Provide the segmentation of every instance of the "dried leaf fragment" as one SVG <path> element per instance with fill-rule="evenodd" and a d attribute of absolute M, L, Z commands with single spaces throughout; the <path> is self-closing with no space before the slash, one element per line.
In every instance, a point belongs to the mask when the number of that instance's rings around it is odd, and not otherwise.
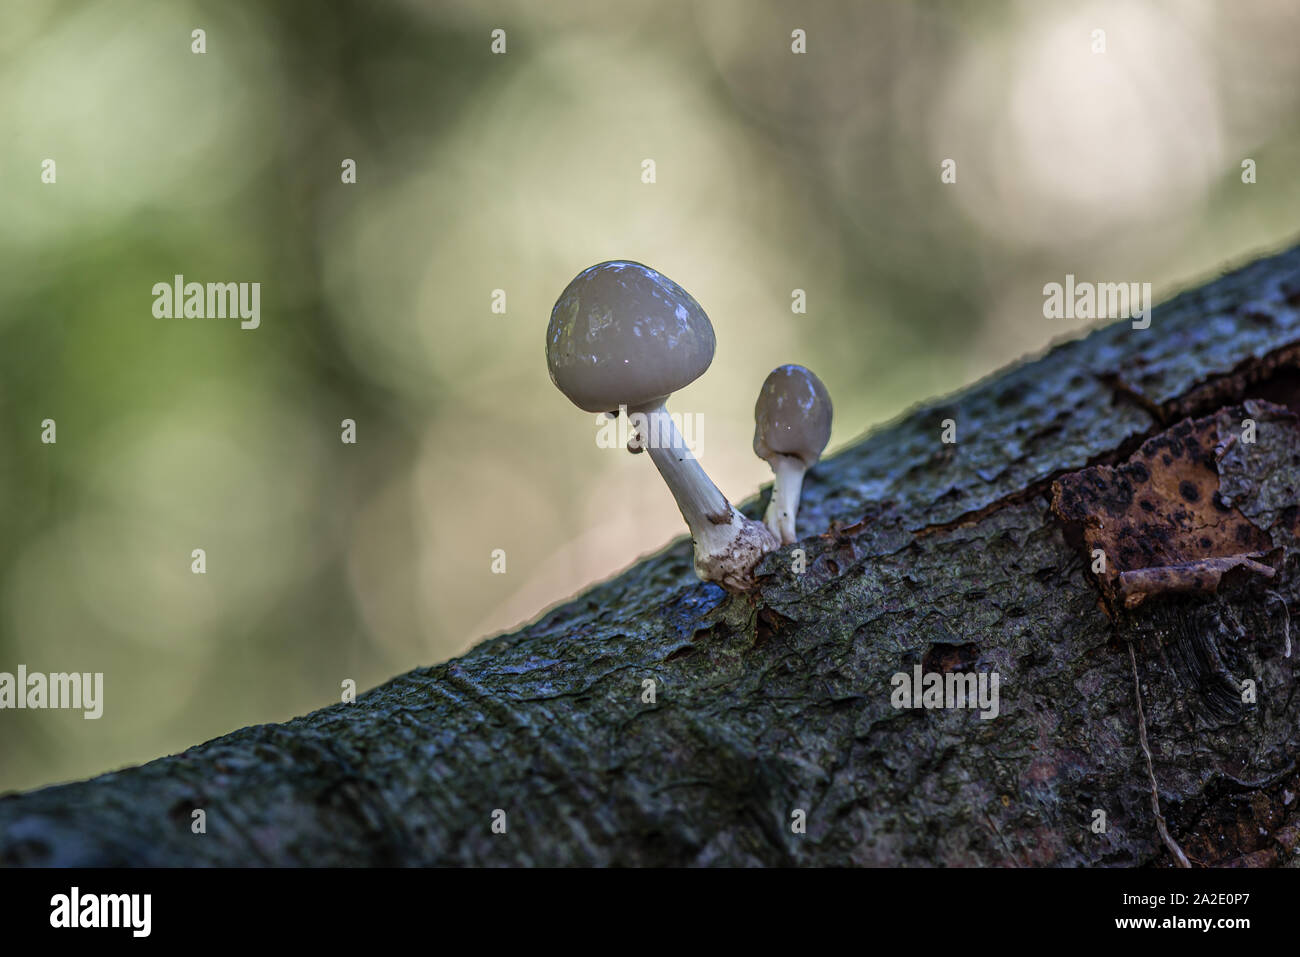
<path fill-rule="evenodd" d="M 1243 568 L 1271 579 L 1276 574 L 1275 569 L 1253 559 L 1261 557 L 1259 552 L 1232 556 L 1204 559 L 1170 565 L 1125 571 L 1119 574 L 1119 592 L 1126 608 L 1136 607 L 1149 597 L 1169 593 L 1216 593 L 1223 574 L 1235 568 Z"/>
<path fill-rule="evenodd" d="M 1224 446 L 1215 414 L 1195 420 L 1185 419 L 1147 440 L 1128 460 L 1115 466 L 1093 466 L 1059 478 L 1053 485 L 1052 509 L 1080 535 L 1090 555 L 1099 548 L 1107 558 L 1099 583 L 1112 607 L 1133 607 L 1152 595 L 1171 592 L 1215 592 L 1225 571 L 1243 566 L 1272 578 L 1273 569 L 1254 561 L 1272 548 L 1271 537 L 1221 493 L 1219 449 Z"/>

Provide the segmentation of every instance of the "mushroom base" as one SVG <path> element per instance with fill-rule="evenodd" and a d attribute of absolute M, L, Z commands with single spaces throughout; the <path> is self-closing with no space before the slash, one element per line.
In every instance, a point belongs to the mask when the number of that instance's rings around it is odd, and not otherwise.
<path fill-rule="evenodd" d="M 746 591 L 753 587 L 753 570 L 762 555 L 780 547 L 780 541 L 762 523 L 747 518 L 734 508 L 707 476 L 685 443 L 662 404 L 628 410 L 642 414 L 653 427 L 649 434 L 659 439 L 648 443 L 649 454 L 675 499 L 692 535 L 695 550 L 694 567 L 701 580 L 716 582 L 731 591 Z"/>
<path fill-rule="evenodd" d="M 755 581 L 753 572 L 763 555 L 780 547 L 777 537 L 763 524 L 747 518 L 731 506 L 731 520 L 728 524 L 713 526 L 715 530 L 695 539 L 694 568 L 701 580 L 717 582 L 730 591 L 747 591 L 753 588 Z"/>

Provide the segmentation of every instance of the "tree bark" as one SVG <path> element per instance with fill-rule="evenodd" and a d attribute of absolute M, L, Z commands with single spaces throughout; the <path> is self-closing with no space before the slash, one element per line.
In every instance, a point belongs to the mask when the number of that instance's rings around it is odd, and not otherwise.
<path fill-rule="evenodd" d="M 65 865 L 712 865 L 1173 865 L 1179 848 L 1193 864 L 1291 864 L 1300 833 L 1299 704 L 1290 622 L 1299 587 L 1300 246 L 1190 291 L 1155 309 L 1148 330 L 1121 320 L 899 418 L 811 470 L 798 520 L 805 540 L 764 557 L 756 591 L 735 596 L 695 579 L 685 538 L 512 633 L 485 641 L 461 658 L 400 676 L 358 698 L 279 725 L 254 726 L 137 768 L 0 799 L 0 862 Z M 893 675 L 922 673 L 999 675 L 998 716 L 967 708 L 898 708 Z M 1163 841 L 1152 802 L 1153 782 L 1170 841 Z M 192 833 L 197 809 L 206 813 L 206 833 Z M 957 442 L 940 438 L 950 418 Z"/>

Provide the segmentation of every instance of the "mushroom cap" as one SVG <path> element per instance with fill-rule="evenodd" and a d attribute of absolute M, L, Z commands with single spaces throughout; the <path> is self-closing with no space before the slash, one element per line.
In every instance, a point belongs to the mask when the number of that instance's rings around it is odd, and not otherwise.
<path fill-rule="evenodd" d="M 555 303 L 547 330 L 547 361 L 552 383 L 576 405 L 587 412 L 603 412 L 624 405 L 633 408 L 655 405 L 704 374 L 713 359 L 716 343 L 713 327 L 701 306 L 683 288 L 664 275 L 638 262 L 608 261 L 584 269 L 566 287 Z"/>
<path fill-rule="evenodd" d="M 755 431 L 753 445 L 755 453 L 761 458 L 770 461 L 776 453 L 796 457 L 808 468 L 817 462 L 829 439 L 833 410 L 827 389 L 814 373 L 799 365 L 783 365 L 773 370 L 763 382 L 755 407 Z"/>

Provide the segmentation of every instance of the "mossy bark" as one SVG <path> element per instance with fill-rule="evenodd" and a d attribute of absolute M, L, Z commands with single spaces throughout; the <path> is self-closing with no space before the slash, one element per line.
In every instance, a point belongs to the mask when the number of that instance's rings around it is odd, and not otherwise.
<path fill-rule="evenodd" d="M 1170 865 L 1151 808 L 1151 780 L 1140 744 L 1129 643 L 1133 644 L 1160 803 L 1170 833 L 1194 863 L 1290 864 L 1300 831 L 1300 697 L 1288 623 L 1300 592 L 1297 485 L 1300 480 L 1300 248 L 1256 263 L 1156 308 L 1149 330 L 1117 322 L 907 415 L 818 465 L 806 478 L 799 528 L 812 536 L 763 558 L 757 590 L 737 596 L 695 579 L 686 539 L 547 613 L 531 626 L 481 643 L 462 658 L 405 674 L 358 698 L 279 725 L 250 727 L 143 767 L 0 799 L 0 860 L 12 864 L 594 865 L 762 864 Z M 1232 567 L 1210 590 L 1168 592 L 1127 608 L 1110 586 L 1136 560 L 1090 521 L 1130 521 L 1124 501 L 1104 515 L 1082 506 L 1081 482 L 1132 480 L 1131 463 L 1189 435 L 1216 436 L 1264 408 L 1255 443 L 1195 462 L 1197 493 L 1225 495 L 1250 526 L 1250 551 L 1275 572 L 1271 578 Z M 924 672 L 997 672 L 1000 713 L 987 721 L 974 709 L 895 709 L 891 676 Z M 1232 536 L 1200 536 L 1173 502 L 1159 501 L 1147 527 L 1165 566 L 1233 557 Z M 192 833 L 192 810 L 206 812 L 206 834 Z M 1107 553 L 1107 573 L 1094 574 L 1094 547 Z M 955 422 L 957 443 L 940 441 L 945 418 Z"/>

